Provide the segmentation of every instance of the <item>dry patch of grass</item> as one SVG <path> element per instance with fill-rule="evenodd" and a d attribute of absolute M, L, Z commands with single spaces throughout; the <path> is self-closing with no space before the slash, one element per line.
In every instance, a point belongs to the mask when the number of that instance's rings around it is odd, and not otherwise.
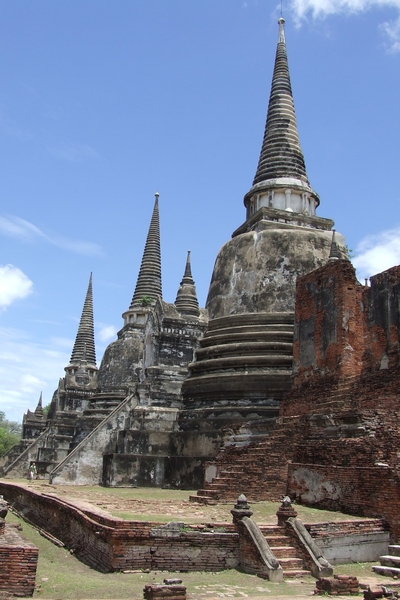
<path fill-rule="evenodd" d="M 73 486 L 51 485 L 43 481 L 35 481 L 29 484 L 24 481 L 23 483 L 36 491 L 55 495 L 64 500 L 84 505 L 89 504 L 96 509 L 104 511 L 113 516 L 129 520 L 135 520 L 168 522 L 172 520 L 190 523 L 231 522 L 232 518 L 231 511 L 233 504 L 201 505 L 189 501 L 189 495 L 195 491 L 162 489 L 156 488 L 105 488 L 98 486 Z M 305 523 L 329 521 L 350 520 L 354 517 L 337 512 L 313 509 L 302 506 L 296 506 L 299 518 Z M 255 520 L 259 523 L 276 523 L 276 513 L 281 502 L 260 502 L 251 504 Z"/>

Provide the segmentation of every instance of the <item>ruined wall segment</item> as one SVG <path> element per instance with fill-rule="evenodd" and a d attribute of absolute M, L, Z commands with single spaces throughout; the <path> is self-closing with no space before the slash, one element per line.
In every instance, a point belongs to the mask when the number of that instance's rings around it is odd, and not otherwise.
<path fill-rule="evenodd" d="M 363 357 L 365 349 L 364 330 L 364 308 L 363 295 L 366 288 L 358 283 L 354 268 L 348 260 L 336 260 L 298 279 L 296 289 L 296 303 L 294 337 L 294 364 L 295 386 L 299 386 L 310 378 L 325 378 L 329 377 L 338 379 L 360 375 L 363 368 Z"/>
<path fill-rule="evenodd" d="M 370 278 L 370 286 L 361 285 L 357 280 L 354 268 L 349 261 L 337 260 L 297 280 L 294 345 L 294 387 L 300 387 L 310 379 L 315 386 L 319 379 L 342 381 L 347 378 L 365 377 L 370 373 L 399 367 L 400 281 L 400 268 L 396 266 Z"/>
<path fill-rule="evenodd" d="M 338 260 L 300 279 L 297 284 L 295 340 L 294 349 L 296 372 L 293 389 L 281 406 L 281 418 L 293 431 L 294 444 L 288 476 L 288 492 L 305 504 L 340 510 L 353 514 L 386 518 L 390 524 L 392 540 L 400 540 L 398 509 L 400 463 L 397 450 L 400 443 L 398 380 L 400 376 L 399 353 L 399 332 L 400 268 L 396 266 L 370 278 L 370 287 L 358 284 L 353 267 L 344 261 Z"/>
<path fill-rule="evenodd" d="M 367 350 L 364 357 L 365 368 L 370 370 L 393 368 L 399 366 L 400 349 L 399 345 L 400 325 L 400 266 L 395 266 L 370 278 L 370 285 L 368 297 L 368 318 L 367 322 L 368 336 Z"/>

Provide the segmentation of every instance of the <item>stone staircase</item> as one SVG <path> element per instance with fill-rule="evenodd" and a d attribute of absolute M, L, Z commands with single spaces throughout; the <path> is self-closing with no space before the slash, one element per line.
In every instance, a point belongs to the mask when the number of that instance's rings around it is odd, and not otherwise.
<path fill-rule="evenodd" d="M 104 398 L 100 393 L 96 396 L 93 396 L 87 408 L 80 413 L 64 411 L 57 413 L 46 438 L 44 446 L 38 448 L 36 464 L 39 475 L 47 479 L 54 468 L 67 457 L 70 452 L 96 427 L 114 410 L 121 400 L 120 396 L 116 397 Z"/>
<path fill-rule="evenodd" d="M 221 455 L 221 459 L 214 462 L 218 469 L 216 477 L 210 482 L 204 484 L 204 488 L 198 490 L 196 495 L 189 496 L 190 501 L 205 504 L 214 504 L 220 501 L 227 502 L 234 502 L 239 495 L 244 492 L 254 500 L 278 500 L 285 494 L 287 471 L 287 459 L 284 452 L 286 436 L 280 428 L 275 430 L 261 442 L 250 444 L 246 447 L 231 448 Z"/>
<path fill-rule="evenodd" d="M 198 490 L 196 495 L 190 496 L 191 501 L 204 504 L 234 501 L 238 494 L 245 492 L 251 500 L 279 500 L 286 492 L 287 461 L 292 460 L 313 464 L 316 444 L 322 442 L 331 444 L 333 451 L 346 440 L 370 436 L 371 428 L 365 413 L 361 419 L 356 406 L 352 406 L 355 378 L 349 378 L 346 381 L 327 389 L 324 398 L 312 398 L 312 414 L 300 416 L 286 414 L 284 409 L 277 420 L 275 429 L 264 435 L 252 440 L 251 435 L 240 445 L 240 439 L 226 442 L 213 462 L 206 463 L 206 472 L 210 466 L 209 472 L 216 474 L 211 481 L 206 481 L 203 488 Z M 301 448 L 296 447 L 296 440 L 301 433 Z M 349 444 L 346 448 L 351 460 L 352 448 Z"/>
<path fill-rule="evenodd" d="M 283 571 L 284 578 L 293 578 L 311 575 L 311 572 L 305 568 L 303 558 L 299 557 L 299 554 L 297 550 L 292 544 L 290 537 L 284 534 L 284 528 L 272 525 L 260 525 L 259 527 L 265 538 L 272 552 L 279 562 Z"/>
<path fill-rule="evenodd" d="M 400 577 L 400 545 L 389 545 L 388 550 L 389 554 L 380 556 L 380 565 L 374 566 L 372 568 L 373 571 L 378 574 L 396 578 Z"/>
<path fill-rule="evenodd" d="M 348 377 L 344 380 L 338 382 L 334 387 L 329 390 L 327 395 L 321 396 L 313 402 L 313 412 L 326 414 L 333 413 L 338 413 L 350 410 L 353 411 L 358 408 L 358 403 L 355 399 L 354 392 L 354 388 L 359 382 L 359 376 L 354 376 L 352 377 Z"/>

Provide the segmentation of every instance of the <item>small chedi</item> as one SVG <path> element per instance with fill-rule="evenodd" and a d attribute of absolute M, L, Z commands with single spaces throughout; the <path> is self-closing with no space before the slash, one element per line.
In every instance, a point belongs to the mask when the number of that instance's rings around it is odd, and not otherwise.
<path fill-rule="evenodd" d="M 250 500 L 277 499 L 287 494 L 311 505 L 341 509 L 354 514 L 386 517 L 396 538 L 400 533 L 396 512 L 400 493 L 398 447 L 399 306 L 400 266 L 373 277 L 369 286 L 359 284 L 346 252 L 343 237 L 333 230 L 334 221 L 316 215 L 321 200 L 309 183 L 298 134 L 287 58 L 284 23 L 281 17 L 266 123 L 259 161 L 251 188 L 244 196 L 245 219 L 220 250 L 216 259 L 205 308 L 199 308 L 189 252 L 174 304 L 162 298 L 159 201 L 156 197 L 135 290 L 117 338 L 106 350 L 99 369 L 96 364 L 93 329 L 92 282 L 91 276 L 71 359 L 53 397 L 49 413 L 44 416 L 41 397 L 38 406 L 24 417 L 22 442 L 0 459 L 1 474 L 8 478 L 25 476 L 34 461 L 39 475 L 57 483 L 117 486 L 158 486 L 200 490 L 192 499 L 199 502 L 234 501 L 244 489 Z M 385 496 L 369 492 L 387 486 Z"/>

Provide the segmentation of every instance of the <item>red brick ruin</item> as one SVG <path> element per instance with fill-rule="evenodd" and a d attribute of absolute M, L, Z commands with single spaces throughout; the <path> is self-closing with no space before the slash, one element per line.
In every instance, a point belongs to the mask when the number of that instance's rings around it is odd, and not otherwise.
<path fill-rule="evenodd" d="M 0 592 L 6 592 L 15 596 L 32 596 L 35 588 L 35 581 L 38 557 L 38 550 L 36 547 L 21 536 L 16 526 L 12 525 L 6 524 L 5 520 L 8 510 L 7 504 L 1 496 L 0 501 Z"/>
<path fill-rule="evenodd" d="M 285 494 L 306 505 L 346 512 L 354 515 L 387 518 L 393 539 L 400 539 L 400 519 L 398 509 L 400 498 L 399 459 L 398 451 L 400 430 L 398 420 L 399 378 L 400 265 L 370 278 L 370 286 L 360 285 L 350 262 L 346 260 L 335 260 L 297 280 L 296 293 L 293 388 L 281 405 L 276 428 L 267 439 L 241 449 L 227 448 L 213 464 L 218 476 L 199 493 L 207 502 L 231 498 L 244 489 L 250 499 L 276 499 Z"/>

